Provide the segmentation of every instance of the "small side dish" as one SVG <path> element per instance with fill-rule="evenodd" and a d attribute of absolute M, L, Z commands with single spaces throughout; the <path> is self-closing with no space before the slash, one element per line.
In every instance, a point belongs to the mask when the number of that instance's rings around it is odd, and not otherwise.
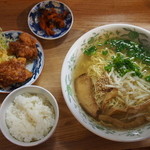
<path fill-rule="evenodd" d="M 44 56 L 42 47 L 38 41 L 33 37 L 29 34 L 24 32 L 18 31 L 10 31 L 2 32 L 2 29 L 0 32 L 0 92 L 9 92 L 16 88 L 26 84 L 32 84 L 38 77 L 42 70 L 44 63 Z"/>
<path fill-rule="evenodd" d="M 73 24 L 73 14 L 70 8 L 65 4 L 61 2 L 52 0 L 48 0 L 50 1 L 43 1 L 38 3 L 33 7 L 29 13 L 28 18 L 28 25 L 31 31 L 37 36 L 43 39 L 52 40 L 60 38 L 67 34 L 70 30 Z"/>

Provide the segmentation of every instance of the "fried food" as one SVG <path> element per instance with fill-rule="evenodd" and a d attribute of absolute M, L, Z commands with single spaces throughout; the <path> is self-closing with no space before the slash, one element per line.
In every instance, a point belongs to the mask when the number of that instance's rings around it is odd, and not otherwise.
<path fill-rule="evenodd" d="M 33 73 L 29 71 L 25 68 L 26 64 L 26 58 L 15 58 L 11 59 L 11 60 L 0 63 L 0 86 L 5 87 L 7 87 L 11 85 L 16 83 L 20 83 L 25 81 L 31 77 L 32 77 Z"/>
<path fill-rule="evenodd" d="M 37 51 L 36 47 L 31 47 L 27 45 L 24 45 L 26 44 L 19 42 L 21 41 L 17 41 L 15 42 L 10 42 L 9 45 L 10 49 L 9 50 L 10 53 L 18 57 L 23 57 L 29 60 L 35 59 L 37 56 Z"/>
<path fill-rule="evenodd" d="M 31 47 L 35 47 L 37 41 L 33 38 L 27 33 L 23 32 L 24 33 L 20 34 L 19 38 L 21 42 L 22 41 L 25 45 L 27 45 Z"/>
<path fill-rule="evenodd" d="M 29 34 L 25 33 L 21 33 L 23 34 L 20 34 L 19 39 L 17 41 L 11 42 L 9 44 L 9 50 L 8 50 L 10 54 L 14 55 L 18 57 L 23 57 L 27 59 L 28 60 L 32 60 L 36 58 L 38 54 L 36 46 L 36 40 L 32 38 Z"/>

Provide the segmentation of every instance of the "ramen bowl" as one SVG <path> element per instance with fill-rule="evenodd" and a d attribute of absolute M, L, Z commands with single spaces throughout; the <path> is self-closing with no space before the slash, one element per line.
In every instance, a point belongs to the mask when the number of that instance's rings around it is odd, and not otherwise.
<path fill-rule="evenodd" d="M 0 126 L 1 131 L 6 138 L 11 142 L 14 144 L 25 147 L 29 147 L 38 145 L 44 142 L 50 138 L 53 135 L 59 120 L 59 108 L 56 100 L 54 96 L 46 89 L 39 86 L 31 85 L 28 86 L 20 87 L 9 94 L 4 100 L 1 106 L 0 111 L 0 115 L 1 119 Z"/>
<path fill-rule="evenodd" d="M 113 141 L 126 142 L 131 142 L 138 141 L 146 139 L 150 137 L 150 123 L 144 125 L 137 128 L 122 130 L 111 128 L 104 126 L 88 115 L 83 109 L 79 103 L 76 94 L 74 86 L 74 81 L 73 74 L 75 69 L 77 65 L 78 59 L 83 52 L 83 49 L 88 45 L 94 40 L 99 38 L 100 39 L 104 37 L 110 38 L 115 37 L 130 39 L 130 40 L 139 42 L 143 44 L 144 45 L 149 46 L 150 40 L 150 31 L 147 30 L 140 27 L 128 24 L 108 24 L 110 25 L 106 25 L 95 28 L 89 31 L 80 37 L 72 46 L 68 52 L 64 60 L 64 62 L 62 66 L 61 77 L 61 85 L 64 98 L 67 105 L 71 112 L 74 116 L 86 129 L 99 136 Z"/>

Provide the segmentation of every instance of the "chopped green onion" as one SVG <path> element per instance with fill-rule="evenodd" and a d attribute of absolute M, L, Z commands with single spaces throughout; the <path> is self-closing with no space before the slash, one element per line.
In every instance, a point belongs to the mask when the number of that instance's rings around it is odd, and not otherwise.
<path fill-rule="evenodd" d="M 84 53 L 85 54 L 88 56 L 90 56 L 96 52 L 97 48 L 95 46 L 91 46 L 91 47 L 85 50 Z"/>
<path fill-rule="evenodd" d="M 146 76 L 145 79 L 146 81 L 150 82 L 150 76 Z"/>
<path fill-rule="evenodd" d="M 140 71 L 140 67 L 133 62 L 128 58 L 125 58 L 123 54 L 122 56 L 120 53 L 117 53 L 117 56 L 113 58 L 112 57 L 112 62 L 108 64 L 108 65 L 104 67 L 105 70 L 109 72 L 111 71 L 112 67 L 114 67 L 114 70 L 119 73 L 120 76 L 123 76 L 127 73 L 132 71 L 135 72 L 131 75 L 137 76 L 141 78 L 143 76 L 141 72 Z"/>
<path fill-rule="evenodd" d="M 104 51 L 102 51 L 103 56 L 104 55 L 107 55 L 108 53 L 108 51 L 106 50 Z"/>

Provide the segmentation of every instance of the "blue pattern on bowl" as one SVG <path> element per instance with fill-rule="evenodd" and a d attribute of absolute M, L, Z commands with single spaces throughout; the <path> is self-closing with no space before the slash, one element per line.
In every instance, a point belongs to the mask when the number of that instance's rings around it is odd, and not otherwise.
<path fill-rule="evenodd" d="M 59 38 L 63 36 L 71 29 L 73 21 L 73 15 L 70 9 L 70 8 L 63 3 L 56 1 L 44 1 L 42 2 L 41 2 L 37 4 L 33 7 L 29 13 L 28 18 L 28 25 L 31 31 L 36 35 L 41 38 L 46 39 L 55 39 Z M 49 9 L 51 8 L 55 8 L 55 10 L 59 13 L 64 11 L 65 9 L 68 13 L 69 12 L 67 16 L 64 21 L 65 21 L 66 26 L 64 28 L 54 29 L 55 33 L 54 35 L 47 35 L 44 30 L 41 29 L 39 25 L 39 19 L 38 19 L 41 14 L 39 10 L 42 9 Z"/>
<path fill-rule="evenodd" d="M 22 83 L 18 83 L 14 84 L 13 85 L 6 88 L 0 88 L 0 93 L 9 93 L 15 89 L 22 86 L 26 85 L 30 85 L 37 80 L 37 79 L 41 73 L 43 68 L 44 62 L 44 56 L 43 49 L 40 43 L 38 42 L 37 41 L 36 46 L 38 50 L 38 55 L 37 59 L 35 59 L 32 63 L 28 65 L 27 69 L 33 73 L 33 76 L 29 79 Z M 20 31 L 12 31 L 14 30 L 10 31 L 3 32 L 3 35 L 7 38 L 13 41 L 17 40 L 19 36 L 22 32 Z"/>

